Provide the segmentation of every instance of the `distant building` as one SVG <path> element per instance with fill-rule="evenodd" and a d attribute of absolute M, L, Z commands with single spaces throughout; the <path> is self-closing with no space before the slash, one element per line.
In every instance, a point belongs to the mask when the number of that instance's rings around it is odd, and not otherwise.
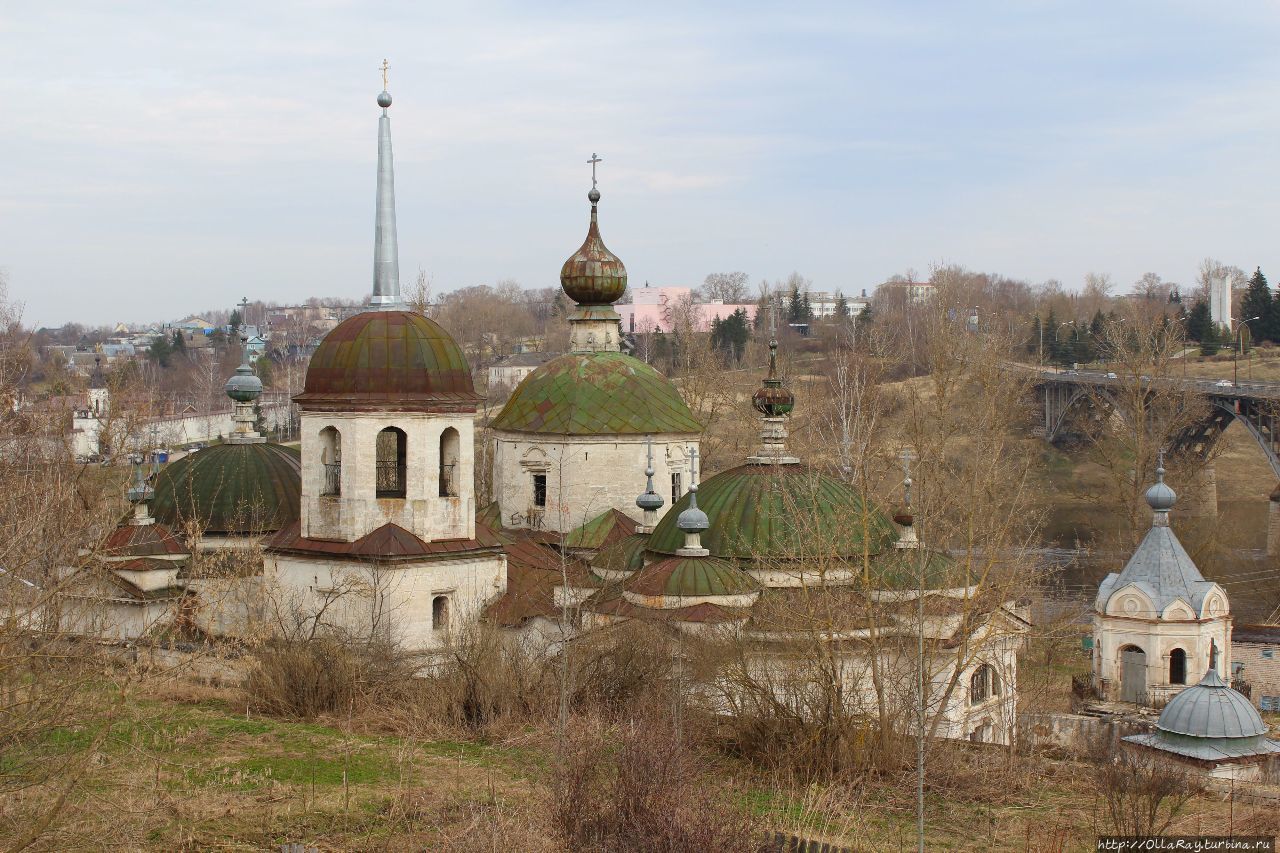
<path fill-rule="evenodd" d="M 1230 277 L 1224 274 L 1210 279 L 1209 287 L 1211 319 L 1217 326 L 1230 332 L 1232 324 L 1232 285 Z"/>
<path fill-rule="evenodd" d="M 1231 682 L 1241 690 L 1247 690 L 1247 695 L 1255 707 L 1265 711 L 1274 712 L 1280 711 L 1280 625 L 1261 625 L 1237 624 L 1232 626 L 1231 641 Z"/>
<path fill-rule="evenodd" d="M 646 287 L 631 290 L 632 303 L 614 306 L 622 320 L 622 331 L 627 334 L 660 332 L 669 333 L 672 329 L 672 309 L 680 302 L 693 296 L 694 288 L 674 286 L 662 287 Z M 695 331 L 709 331 L 714 320 L 726 318 L 739 309 L 745 310 L 749 322 L 753 322 L 757 308 L 756 303 L 726 303 L 718 301 L 692 303 L 696 318 Z"/>
<path fill-rule="evenodd" d="M 528 375 L 543 364 L 557 357 L 561 353 L 523 352 L 502 357 L 488 369 L 488 386 L 491 391 L 501 388 L 514 388 Z"/>
<path fill-rule="evenodd" d="M 808 292 L 808 297 L 813 319 L 826 319 L 838 316 L 839 312 L 840 300 L 844 299 L 849 316 L 857 316 L 871 303 L 864 288 L 859 296 L 844 296 L 841 292 L 815 291 Z"/>

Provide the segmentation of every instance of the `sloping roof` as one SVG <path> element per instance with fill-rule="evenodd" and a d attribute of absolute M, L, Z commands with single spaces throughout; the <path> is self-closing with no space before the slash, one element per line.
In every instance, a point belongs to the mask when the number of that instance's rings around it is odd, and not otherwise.
<path fill-rule="evenodd" d="M 476 537 L 472 539 L 451 539 L 426 542 L 398 525 L 387 523 L 353 542 L 310 539 L 300 535 L 300 522 L 295 521 L 266 540 L 265 546 L 269 551 L 371 560 L 401 561 L 451 555 L 475 551 L 498 551 L 503 545 L 493 531 L 480 524 L 476 524 Z"/>
<path fill-rule="evenodd" d="M 1157 616 L 1178 598 L 1185 601 L 1198 616 L 1202 611 L 1205 597 L 1216 585 L 1205 580 L 1191 558 L 1167 524 L 1157 524 L 1152 526 L 1121 572 L 1108 575 L 1100 586 L 1095 606 L 1099 612 L 1104 612 L 1108 601 L 1115 592 L 1131 584 L 1135 585 L 1153 601 Z"/>
<path fill-rule="evenodd" d="M 476 514 L 476 520 L 496 531 L 501 528 L 501 511 L 499 502 L 495 500 L 478 510 Z"/>
<path fill-rule="evenodd" d="M 544 364 L 523 379 L 492 424 L 494 430 L 568 435 L 653 434 L 696 434 L 703 431 L 672 382 L 650 366 L 628 355 L 616 352 L 569 353 Z"/>
<path fill-rule="evenodd" d="M 180 530 L 193 522 L 205 533 L 249 534 L 276 531 L 297 520 L 300 513 L 300 453 L 298 449 L 271 443 L 217 445 L 189 455 L 165 467 L 157 474 L 151 512 L 159 522 Z"/>
<path fill-rule="evenodd" d="M 618 540 L 602 549 L 591 558 L 591 566 L 595 569 L 609 571 L 622 571 L 633 572 L 643 567 L 644 554 L 648 541 L 648 535 L 636 533 Z"/>
<path fill-rule="evenodd" d="M 583 549 L 598 550 L 636 533 L 638 523 L 633 519 L 613 507 L 584 524 L 566 533 L 562 541 L 563 547 L 571 549 Z"/>
<path fill-rule="evenodd" d="M 468 364 L 454 339 L 434 321 L 410 311 L 365 311 L 342 322 L 326 335 L 309 362 L 303 393 L 293 399 L 306 409 L 345 410 L 364 408 L 437 411 L 473 411 L 479 396 L 475 393 Z"/>
<path fill-rule="evenodd" d="M 717 557 L 749 560 L 754 559 L 800 560 L 815 556 L 854 556 L 863 553 L 863 520 L 869 528 L 869 553 L 878 553 L 896 538 L 896 530 L 889 518 L 845 484 L 800 465 L 762 465 L 746 464 L 720 473 L 701 483 L 697 493 L 698 506 L 709 516 L 710 527 L 701 534 L 701 544 Z M 661 520 L 650 537 L 648 549 L 656 553 L 673 554 L 684 545 L 684 532 L 678 528 L 678 515 L 689 506 L 690 496 L 687 492 Z"/>
<path fill-rule="evenodd" d="M 143 557 L 162 555 L 184 555 L 188 553 L 186 548 L 166 525 L 159 522 L 142 525 L 132 525 L 126 521 L 114 529 L 104 540 L 101 551 L 103 557 L 120 557 L 124 556 Z"/>
<path fill-rule="evenodd" d="M 495 362 L 491 367 L 501 368 L 512 367 L 536 367 L 560 356 L 562 353 L 546 352 L 524 352 L 504 356 Z"/>
<path fill-rule="evenodd" d="M 1234 623 L 1232 627 L 1231 639 L 1233 643 L 1280 645 L 1280 625 L 1263 625 Z"/>

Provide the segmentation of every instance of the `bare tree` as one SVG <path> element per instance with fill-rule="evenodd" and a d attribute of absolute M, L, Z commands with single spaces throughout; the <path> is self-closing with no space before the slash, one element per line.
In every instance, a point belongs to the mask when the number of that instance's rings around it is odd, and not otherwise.
<path fill-rule="evenodd" d="M 747 300 L 749 284 L 749 275 L 744 272 L 739 271 L 726 273 L 714 273 L 707 275 L 700 290 L 701 295 L 706 299 L 713 301 L 717 300 L 729 304 L 742 303 Z"/>

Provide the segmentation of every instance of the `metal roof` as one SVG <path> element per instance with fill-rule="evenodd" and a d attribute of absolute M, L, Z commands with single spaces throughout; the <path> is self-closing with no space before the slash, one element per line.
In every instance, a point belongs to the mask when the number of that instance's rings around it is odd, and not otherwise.
<path fill-rule="evenodd" d="M 569 353 L 544 364 L 525 377 L 492 424 L 494 430 L 568 435 L 653 434 L 699 434 L 703 426 L 695 419 L 673 383 L 650 366 L 628 355 L 616 352 Z"/>
<path fill-rule="evenodd" d="M 675 557 L 658 561 L 638 571 L 624 582 L 624 588 L 629 592 L 645 596 L 676 596 L 687 597 L 736 596 L 759 592 L 760 586 L 753 578 L 727 561 L 712 557 Z"/>
<path fill-rule="evenodd" d="M 293 399 L 305 409 L 350 410 L 370 407 L 406 411 L 474 411 L 479 396 L 475 393 L 469 368 L 460 348 L 447 331 L 433 321 L 411 311 L 365 311 L 344 321 L 328 333 L 312 357 L 306 375 L 303 393 Z"/>
<path fill-rule="evenodd" d="M 1136 586 L 1154 602 L 1156 617 L 1176 600 L 1184 600 L 1198 616 L 1202 612 L 1205 597 L 1216 585 L 1205 580 L 1191 558 L 1168 525 L 1154 524 L 1121 572 L 1109 574 L 1100 586 L 1095 606 L 1099 612 L 1105 612 L 1108 601 L 1115 592 L 1131 584 Z"/>
<path fill-rule="evenodd" d="M 853 556 L 863 554 L 863 520 L 868 528 L 870 554 L 878 553 L 897 537 L 893 524 L 879 509 L 863 500 L 852 487 L 800 465 L 763 465 L 747 464 L 719 473 L 699 485 L 698 504 L 709 516 L 709 528 L 701 534 L 701 545 L 717 557 L 751 560 L 760 559 L 801 560 L 811 556 Z M 650 538 L 648 549 L 653 552 L 672 554 L 684 546 L 684 532 L 678 528 L 678 517 L 691 501 L 688 492 L 660 521 Z"/>
<path fill-rule="evenodd" d="M 250 534 L 275 531 L 298 519 L 300 512 L 300 450 L 271 443 L 217 445 L 187 456 L 165 467 L 157 474 L 151 512 L 158 521 L 180 531 L 193 522 L 204 533 Z"/>
<path fill-rule="evenodd" d="M 1227 685 L 1214 668 L 1210 668 L 1200 682 L 1178 693 L 1164 708 L 1157 723 L 1158 731 L 1198 738 L 1249 738 L 1269 733 L 1269 727 L 1264 724 L 1258 712 L 1247 698 Z"/>

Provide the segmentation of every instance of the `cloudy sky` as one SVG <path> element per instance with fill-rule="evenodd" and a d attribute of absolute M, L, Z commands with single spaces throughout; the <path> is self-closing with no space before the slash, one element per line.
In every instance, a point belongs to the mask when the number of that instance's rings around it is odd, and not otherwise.
<path fill-rule="evenodd" d="M 740 269 L 771 280 L 798 269 L 819 288 L 857 292 L 896 272 L 947 263 L 1075 287 L 1089 271 L 1109 272 L 1124 287 L 1148 270 L 1185 283 L 1204 256 L 1280 275 L 1280 6 L 1272 2 L 1170 2 L 596 3 L 145 2 L 0 2 L 0 266 L 32 325 L 167 319 L 249 297 L 286 303 L 313 295 L 360 297 L 370 286 L 379 62 L 390 59 L 402 277 L 425 268 L 439 291 L 511 278 L 528 287 L 549 286 L 585 232 L 590 153 L 600 152 L 603 236 L 627 265 L 633 284 L 697 284 L 708 272 Z"/>

